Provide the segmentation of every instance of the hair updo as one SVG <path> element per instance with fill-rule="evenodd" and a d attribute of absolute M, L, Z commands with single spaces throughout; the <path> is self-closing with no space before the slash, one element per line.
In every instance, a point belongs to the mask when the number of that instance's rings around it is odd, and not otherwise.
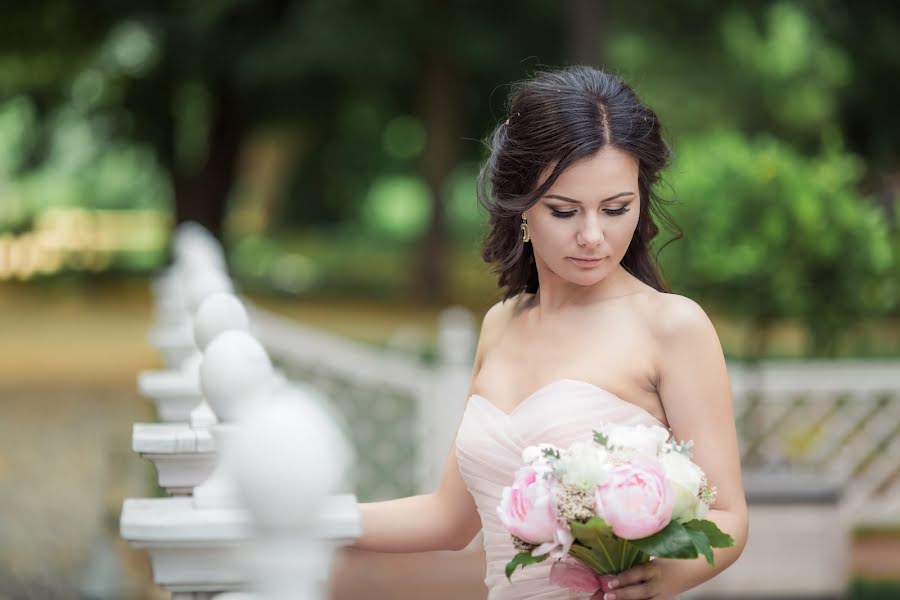
<path fill-rule="evenodd" d="M 610 145 L 630 155 L 638 162 L 640 205 L 639 220 L 632 240 L 621 262 L 623 269 L 659 291 L 669 291 L 649 244 L 659 231 L 651 215 L 658 217 L 676 231 L 676 240 L 682 234 L 661 207 L 662 200 L 653 189 L 672 156 L 671 149 L 661 134 L 661 126 L 655 113 L 640 102 L 634 91 L 620 78 L 590 66 L 574 66 L 560 70 L 540 73 L 535 78 L 515 85 L 509 99 L 508 118 L 497 126 L 488 140 L 490 154 L 478 176 L 478 198 L 489 214 L 489 230 L 484 243 L 482 258 L 493 267 L 492 272 L 499 274 L 498 286 L 506 288 L 504 300 L 524 291 L 535 293 L 539 286 L 532 246 L 522 242 L 520 234 L 521 214 L 539 200 L 568 167 Z M 541 185 L 537 186 L 540 176 L 552 165 L 552 171 Z"/>

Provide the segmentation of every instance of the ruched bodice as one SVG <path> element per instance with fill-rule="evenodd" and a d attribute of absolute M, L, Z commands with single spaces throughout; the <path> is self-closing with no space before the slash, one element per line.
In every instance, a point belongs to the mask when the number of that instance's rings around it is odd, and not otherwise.
<path fill-rule="evenodd" d="M 588 382 L 570 379 L 562 379 L 547 384 L 524 399 L 508 414 L 480 395 L 473 395 L 469 398 L 456 439 L 456 456 L 460 472 L 476 504 L 482 523 L 487 566 L 485 579 L 489 600 L 524 599 L 588 599 L 591 593 L 574 593 L 550 583 L 548 577 L 553 559 L 515 571 L 509 583 L 504 573 L 505 566 L 515 553 L 510 537 L 497 516 L 496 509 L 500 502 L 502 489 L 512 483 L 514 474 L 522 465 L 522 449 L 543 442 L 565 447 L 576 441 L 592 440 L 592 429 L 605 422 L 629 425 L 665 425 L 642 408 Z"/>

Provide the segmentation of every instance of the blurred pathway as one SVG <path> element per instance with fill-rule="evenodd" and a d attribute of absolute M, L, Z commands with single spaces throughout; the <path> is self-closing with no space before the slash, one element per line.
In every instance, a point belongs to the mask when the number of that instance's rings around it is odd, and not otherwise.
<path fill-rule="evenodd" d="M 39 289 L 0 288 L 0 525 L 0 598 L 164 598 L 151 583 L 149 566 L 143 554 L 131 550 L 118 537 L 118 519 L 123 497 L 155 494 L 153 467 L 130 451 L 132 423 L 155 419 L 151 405 L 138 397 L 135 384 L 136 371 L 153 366 L 156 359 L 144 341 L 149 320 L 149 296 L 127 286 L 115 293 Z"/>

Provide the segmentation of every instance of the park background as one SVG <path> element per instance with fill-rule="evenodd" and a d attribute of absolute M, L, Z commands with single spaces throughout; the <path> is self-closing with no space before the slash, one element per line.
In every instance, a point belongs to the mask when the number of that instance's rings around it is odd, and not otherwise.
<path fill-rule="evenodd" d="M 328 1 L 34 1 L 5 7 L 0 24 L 0 515 L 0 597 L 101 597 L 114 579 L 122 596 L 153 595 L 145 560 L 116 537 L 122 497 L 155 494 L 153 469 L 130 452 L 130 423 L 153 420 L 153 409 L 136 394 L 135 375 L 160 363 L 145 338 L 153 319 L 149 280 L 168 260 L 169 238 L 176 222 L 196 220 L 221 238 L 240 290 L 266 309 L 362 342 L 433 359 L 437 314 L 448 305 L 464 305 L 478 315 L 499 298 L 494 277 L 479 256 L 486 218 L 475 197 L 475 180 L 489 130 L 508 116 L 504 104 L 511 84 L 542 69 L 586 62 L 619 73 L 658 114 L 676 156 L 659 191 L 684 236 L 663 248 L 659 258 L 674 292 L 696 299 L 713 318 L 729 360 L 897 358 L 900 353 L 900 111 L 895 79 L 900 73 L 900 9 L 888 2 L 606 2 Z M 856 594 L 882 598 L 885 578 L 900 580 L 900 569 L 878 568 L 876 546 L 897 533 L 889 528 L 859 533 Z M 657 248 L 677 236 L 663 227 Z"/>

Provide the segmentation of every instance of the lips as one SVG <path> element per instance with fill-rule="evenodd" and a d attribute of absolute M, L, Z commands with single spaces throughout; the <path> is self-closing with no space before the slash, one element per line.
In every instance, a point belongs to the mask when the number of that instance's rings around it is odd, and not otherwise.
<path fill-rule="evenodd" d="M 594 266 L 598 264 L 602 261 L 602 258 L 589 258 L 589 259 L 574 257 L 569 257 L 575 264 L 584 267 L 590 267 Z"/>

